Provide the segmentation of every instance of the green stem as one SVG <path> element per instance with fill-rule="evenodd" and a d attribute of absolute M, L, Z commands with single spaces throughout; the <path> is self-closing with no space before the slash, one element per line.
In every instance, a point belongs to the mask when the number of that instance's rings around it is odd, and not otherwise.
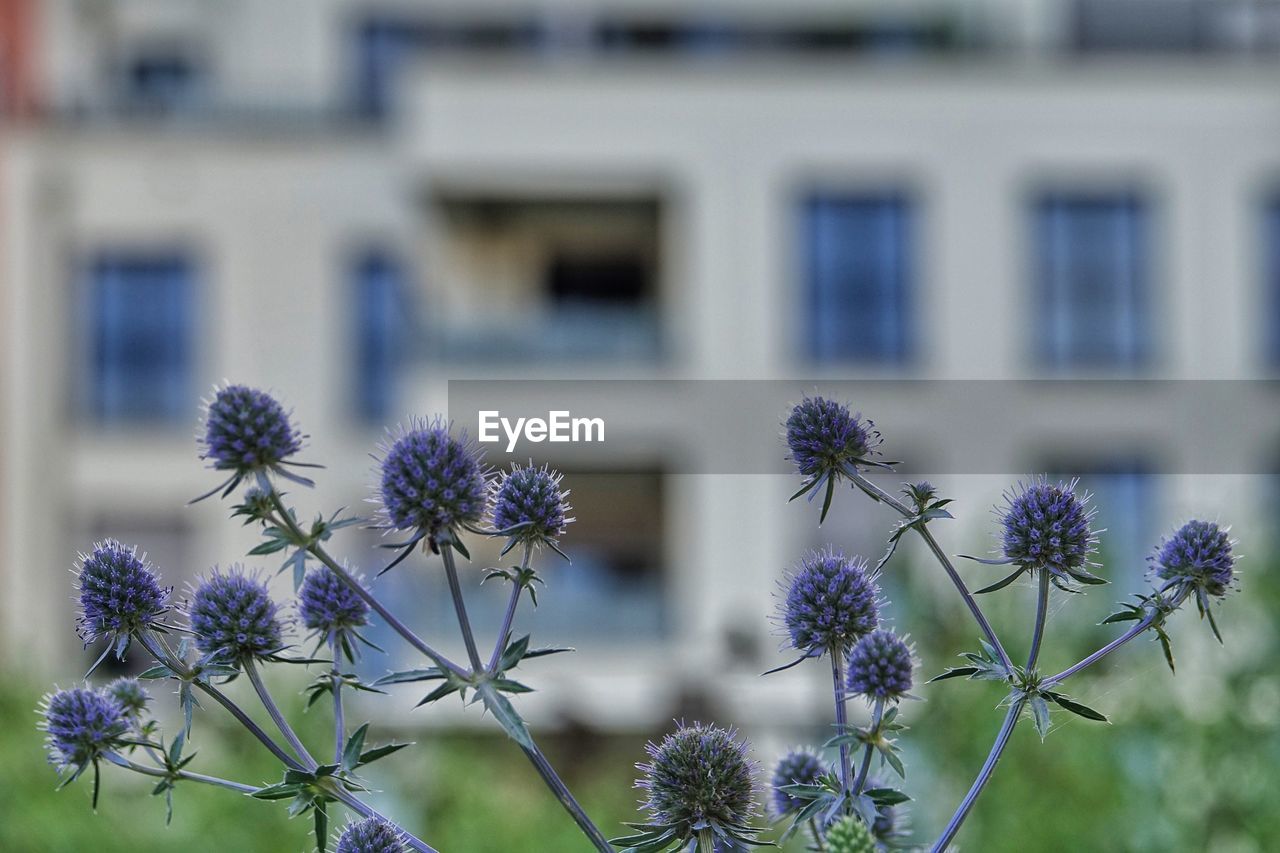
<path fill-rule="evenodd" d="M 848 733 L 847 702 L 843 673 L 841 649 L 833 646 L 829 651 L 831 662 L 837 735 L 842 736 Z M 839 776 L 842 793 L 847 797 L 851 791 L 851 766 L 849 748 L 847 744 L 841 743 L 839 747 Z"/>
<path fill-rule="evenodd" d="M 931 848 L 931 853 L 943 853 L 954 838 L 982 791 L 988 783 L 1018 721 L 1025 699 L 1017 699 L 1012 703 L 985 762 L 973 784 L 939 838 Z"/>
<path fill-rule="evenodd" d="M 505 650 L 512 625 L 524 585 L 521 579 L 528 568 L 531 560 L 532 550 L 532 542 L 527 542 L 524 546 L 522 559 L 517 579 L 512 581 L 513 586 L 506 610 L 494 646 L 487 669 L 490 674 L 494 675 L 502 654 Z"/>
<path fill-rule="evenodd" d="M 160 768 L 155 768 L 143 765 L 116 753 L 109 753 L 115 763 L 125 765 L 130 769 L 141 774 L 157 778 L 175 778 L 224 788 L 246 794 L 250 794 L 257 790 L 257 787 L 207 775 L 181 770 L 171 771 Z"/>
<path fill-rule="evenodd" d="M 281 733 L 308 770 L 313 770 L 318 764 L 307 750 L 271 696 L 264 683 L 252 657 L 245 657 L 242 662 L 242 667 L 263 705 Z"/>
<path fill-rule="evenodd" d="M 1037 601 L 1037 608 L 1031 644 L 1026 669 L 1030 673 L 1035 667 L 1039 654 L 1047 618 L 1047 608 L 1050 591 L 1050 584 L 1051 574 L 1046 570 L 1040 570 L 1039 575 L 1039 583 Z"/>
<path fill-rule="evenodd" d="M 473 673 L 480 674 L 484 671 L 462 593 L 452 548 L 450 541 L 446 540 L 439 544 L 442 559 L 460 629 L 463 636 Z"/>
<path fill-rule="evenodd" d="M 867 744 L 864 749 L 864 753 L 861 766 L 853 788 L 854 797 L 861 793 L 866 783 L 875 747 L 871 744 Z M 877 734 L 883 716 L 884 706 L 884 699 L 876 699 L 873 708 L 872 731 Z"/>
<path fill-rule="evenodd" d="M 345 744 L 345 716 L 341 691 L 343 683 L 339 666 L 339 658 L 340 646 L 336 631 L 330 631 L 330 645 L 333 662 L 331 673 L 331 690 L 333 695 L 335 755 L 334 762 L 341 765 Z"/>

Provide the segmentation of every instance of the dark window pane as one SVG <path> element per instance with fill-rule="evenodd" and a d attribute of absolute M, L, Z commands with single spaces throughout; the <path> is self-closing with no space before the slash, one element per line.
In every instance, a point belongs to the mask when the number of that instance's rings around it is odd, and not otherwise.
<path fill-rule="evenodd" d="M 361 417 L 368 420 L 383 420 L 390 414 L 394 401 L 396 374 L 404 338 L 406 295 L 402 268 L 396 260 L 384 253 L 370 252 L 355 264 L 354 284 L 355 352 L 356 358 L 355 381 L 355 405 Z"/>
<path fill-rule="evenodd" d="M 175 256 L 111 256 L 98 259 L 90 269 L 90 330 L 89 405 L 94 417 L 104 422 L 133 421 L 171 421 L 186 417 L 191 401 L 193 316 L 192 311 L 193 288 L 191 267 L 186 259 Z"/>
<path fill-rule="evenodd" d="M 808 303 L 805 337 L 811 357 L 820 362 L 855 361 L 896 364 L 905 361 L 910 352 L 911 217 L 908 202 L 899 196 L 814 197 L 805 206 L 804 237 Z"/>
<path fill-rule="evenodd" d="M 1048 196 L 1036 206 L 1036 248 L 1041 324 L 1036 339 L 1042 361 L 1053 367 L 1090 366 L 1135 367 L 1145 359 L 1148 348 L 1146 228 L 1145 205 L 1134 196 Z"/>

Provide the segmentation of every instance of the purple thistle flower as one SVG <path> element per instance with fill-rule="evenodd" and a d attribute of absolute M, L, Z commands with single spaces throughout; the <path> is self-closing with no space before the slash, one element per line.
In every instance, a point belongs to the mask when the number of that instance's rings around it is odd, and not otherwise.
<path fill-rule="evenodd" d="M 168 609 L 170 589 L 161 587 L 157 575 L 144 556 L 138 556 L 137 549 L 109 539 L 96 545 L 90 555 L 79 554 L 77 570 L 80 611 L 78 632 L 87 644 L 104 638 L 117 642 L 117 655 L 121 654 L 130 636 L 151 627 Z"/>
<path fill-rule="evenodd" d="M 1192 589 L 1202 589 L 1209 594 L 1218 597 L 1225 595 L 1234 584 L 1234 567 L 1233 544 L 1226 530 L 1211 522 L 1193 520 L 1186 523 L 1171 536 L 1163 540 L 1149 559 L 1153 574 L 1170 585 L 1183 585 Z"/>
<path fill-rule="evenodd" d="M 229 385 L 215 389 L 214 397 L 206 403 L 203 434 L 199 439 L 202 449 L 200 458 L 209 461 L 213 469 L 233 472 L 228 480 L 196 500 L 200 500 L 220 490 L 227 495 L 247 476 L 255 477 L 263 492 L 272 491 L 265 474 L 269 471 L 304 485 L 314 485 L 310 480 L 288 472 L 281 466 L 301 464 L 288 461 L 290 457 L 301 450 L 305 438 L 293 424 L 290 415 L 277 400 L 265 392 L 242 385 Z"/>
<path fill-rule="evenodd" d="M 511 542 L 517 544 L 555 544 L 573 518 L 568 517 L 571 508 L 567 500 L 569 492 L 561 489 L 562 475 L 546 466 L 540 468 L 515 465 L 511 471 L 502 473 L 493 486 L 492 503 L 492 522 L 495 529 L 501 531 L 519 527 L 510 533 Z"/>
<path fill-rule="evenodd" d="M 875 820 L 871 827 L 872 836 L 884 847 L 892 849 L 902 847 L 901 841 L 910 835 L 910 814 L 905 804 L 887 806 L 881 805 L 877 807 Z M 870 773 L 865 782 L 864 791 L 894 786 L 888 780 L 876 773 Z"/>
<path fill-rule="evenodd" d="M 50 762 L 61 770 L 74 767 L 79 770 L 105 752 L 118 748 L 129 728 L 125 713 L 118 702 L 100 691 L 87 688 L 73 688 L 46 695 L 42 701 L 43 719 L 40 727 L 45 733 Z"/>
<path fill-rule="evenodd" d="M 781 789 L 792 784 L 815 785 L 828 770 L 820 756 L 806 748 L 799 748 L 786 753 L 776 764 L 771 777 L 772 804 L 776 817 L 782 817 L 798 811 L 806 802 Z"/>
<path fill-rule="evenodd" d="M 232 662 L 269 655 L 283 646 L 283 626 L 278 616 L 278 607 L 270 597 L 265 583 L 247 574 L 240 566 L 233 566 L 226 574 L 216 569 L 196 589 L 188 607 L 190 625 L 197 647 L 204 654 Z"/>
<path fill-rule="evenodd" d="M 789 457 L 803 476 L 813 478 L 849 471 L 864 463 L 875 452 L 880 440 L 873 423 L 850 411 L 848 406 L 819 396 L 804 398 L 794 406 L 785 423 L 785 437 L 790 452 Z"/>
<path fill-rule="evenodd" d="M 404 853 L 407 849 L 401 832 L 388 822 L 377 817 L 371 817 L 364 820 L 348 824 L 341 834 L 337 844 L 337 853 Z"/>
<path fill-rule="evenodd" d="M 909 692 L 912 686 L 913 662 L 911 648 L 892 631 L 882 629 L 862 637 L 854 646 L 849 656 L 847 686 L 850 692 L 874 700 L 897 701 Z"/>
<path fill-rule="evenodd" d="M 859 557 L 849 558 L 837 551 L 827 549 L 806 554 L 798 570 L 792 573 L 782 609 L 781 618 L 794 648 L 802 652 L 844 651 L 860 637 L 875 629 L 878 623 L 878 591 L 865 561 Z"/>
<path fill-rule="evenodd" d="M 139 721 L 152 697 L 137 678 L 129 677 L 118 677 L 104 686 L 103 692 L 117 703 L 126 717 L 132 720 Z"/>
<path fill-rule="evenodd" d="M 298 610 L 303 623 L 308 629 L 326 636 L 333 632 L 357 629 L 368 624 L 369 607 L 365 600 L 328 567 L 321 566 L 306 575 L 299 591 Z"/>
<path fill-rule="evenodd" d="M 756 766 L 747 755 L 747 743 L 736 739 L 735 732 L 710 725 L 696 723 L 690 727 L 682 725 L 658 744 L 650 743 L 645 746 L 651 761 L 636 765 L 643 775 L 635 785 L 648 793 L 641 806 L 649 813 L 652 822 L 675 830 L 673 841 L 692 838 L 701 827 L 728 827 L 740 834 L 752 832 L 749 824 L 756 812 L 754 800 Z"/>
<path fill-rule="evenodd" d="M 479 521 L 485 509 L 488 493 L 485 470 L 478 447 L 461 437 L 453 438 L 446 423 L 438 418 L 428 423 L 414 422 L 385 450 L 381 463 L 379 495 L 387 527 L 413 531 L 432 538 L 461 526 L 469 526 Z"/>
<path fill-rule="evenodd" d="M 1004 557 L 1024 570 L 1046 571 L 1063 583 L 1075 580 L 1091 583 L 1102 582 L 1088 571 L 1089 559 L 1097 541 L 1091 523 L 1096 511 L 1086 506 L 1089 498 L 1087 494 L 1076 494 L 1077 479 L 1064 483 L 1052 484 L 1042 479 L 1027 485 L 1019 484 L 1016 489 L 1006 493 L 1006 507 L 1000 514 L 1002 530 L 1001 540 Z"/>

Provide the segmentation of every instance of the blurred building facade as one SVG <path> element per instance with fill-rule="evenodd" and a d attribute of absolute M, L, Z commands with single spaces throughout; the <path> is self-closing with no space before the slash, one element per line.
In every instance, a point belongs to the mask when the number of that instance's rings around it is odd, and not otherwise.
<path fill-rule="evenodd" d="M 7 121 L 0 144 L 0 274 L 3 278 L 3 555 L 5 647 L 28 662 L 74 660 L 68 568 L 75 551 L 106 535 L 140 543 L 177 583 L 245 551 L 250 540 L 215 504 L 183 505 L 210 485 L 192 443 L 200 396 L 223 377 L 279 390 L 313 437 L 308 456 L 327 464 L 318 493 L 295 496 L 305 512 L 360 505 L 370 480 L 368 456 L 388 423 L 445 409 L 448 379 L 487 377 L 797 379 L 797 393 L 832 378 L 1034 379 L 1041 378 L 1267 379 L 1280 361 L 1280 4 L 1266 0 L 1049 0 L 670 3 L 627 0 L 471 3 L 266 0 L 210 5 L 194 0 L 53 1 L 7 5 L 0 40 Z M 581 646 L 577 661 L 546 663 L 546 688 L 529 702 L 535 720 L 583 716 L 613 727 L 656 724 L 711 684 L 731 686 L 741 716 L 768 719 L 822 707 L 809 693 L 756 679 L 776 645 L 766 621 L 780 570 L 817 539 L 811 512 L 779 510 L 788 484 L 767 476 L 684 477 L 671 453 L 698 453 L 655 423 L 643 442 L 610 446 L 608 467 L 568 450 L 546 459 L 567 469 L 579 520 L 568 541 L 575 565 L 551 568 L 538 633 Z M 1138 543 L 1197 504 L 1255 506 L 1261 485 L 1155 475 L 1203 445 L 1162 446 L 1140 430 L 1104 443 L 1089 428 L 1101 411 L 1008 449 L 1008 471 L 1075 470 L 1092 476 L 1116 536 Z M 450 631 L 438 584 L 387 577 L 426 630 Z M 924 428 L 906 443 L 941 471 L 958 450 Z M 1263 471 L 1275 467 L 1270 435 L 1259 429 L 1257 443 L 1222 449 Z M 371 537 L 348 550 L 369 571 Z"/>

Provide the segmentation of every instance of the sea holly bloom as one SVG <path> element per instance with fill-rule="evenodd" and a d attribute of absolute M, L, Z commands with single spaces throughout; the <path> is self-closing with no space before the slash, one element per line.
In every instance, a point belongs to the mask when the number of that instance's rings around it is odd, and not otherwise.
<path fill-rule="evenodd" d="M 635 785 L 647 793 L 641 805 L 650 815 L 650 823 L 633 825 L 641 833 L 613 841 L 622 847 L 652 845 L 644 849 L 682 849 L 691 841 L 698 840 L 698 853 L 715 853 L 702 843 L 700 836 L 706 830 L 719 842 L 736 842 L 746 845 L 754 844 L 757 830 L 749 824 L 757 812 L 754 800 L 756 765 L 748 758 L 746 742 L 737 739 L 734 732 L 711 725 L 696 723 L 690 726 L 681 726 L 657 744 L 650 743 L 645 747 L 651 761 L 636 765 L 643 774 Z"/>
<path fill-rule="evenodd" d="M 104 654 L 114 649 L 117 657 L 122 657 L 132 636 L 155 626 L 168 609 L 171 590 L 160 586 L 158 575 L 136 548 L 109 539 L 96 545 L 89 555 L 79 554 L 77 571 L 80 612 L 78 632 L 87 645 L 98 640 L 107 640 L 112 644 Z"/>
<path fill-rule="evenodd" d="M 273 473 L 306 486 L 314 485 L 312 481 L 286 470 L 285 466 L 303 466 L 289 459 L 301 449 L 306 436 L 300 433 L 281 404 L 266 392 L 241 385 L 215 386 L 213 398 L 206 402 L 202 436 L 197 437 L 202 447 L 201 458 L 208 461 L 213 469 L 232 472 L 230 477 L 217 487 L 192 501 L 202 500 L 221 490 L 223 498 L 229 494 L 247 477 L 254 478 L 262 492 L 271 493 L 273 489 L 266 474 Z"/>
<path fill-rule="evenodd" d="M 1221 638 L 1210 609 L 1211 599 L 1224 597 L 1235 584 L 1235 559 L 1229 531 L 1212 522 L 1193 520 L 1183 525 L 1171 536 L 1163 540 L 1149 559 L 1153 576 L 1164 583 L 1159 593 L 1171 593 L 1179 604 L 1186 596 L 1194 596 L 1202 617 L 1207 617 L 1216 637 Z"/>
<path fill-rule="evenodd" d="M 107 696 L 116 701 L 127 718 L 136 721 L 140 720 L 146 709 L 151 697 L 138 679 L 130 677 L 121 677 L 113 680 L 104 687 L 103 691 Z"/>
<path fill-rule="evenodd" d="M 308 572 L 298 592 L 298 612 L 302 622 L 322 643 L 333 639 L 350 659 L 355 658 L 355 646 L 351 639 L 362 639 L 358 630 L 368 625 L 370 608 L 366 601 L 334 572 L 325 565 Z"/>
<path fill-rule="evenodd" d="M 126 713 L 115 699 L 97 690 L 82 687 L 62 690 L 46 695 L 42 701 L 43 719 L 39 727 L 45 732 L 49 761 L 61 771 L 72 770 L 68 782 L 77 777 L 91 764 L 95 764 L 104 753 L 119 748 L 129 729 Z"/>
<path fill-rule="evenodd" d="M 227 573 L 215 569 L 195 590 L 187 609 L 192 633 L 197 647 L 206 657 L 236 663 L 247 659 L 267 657 L 282 648 L 284 628 L 278 614 L 278 607 L 271 599 L 265 583 L 248 574 L 240 566 L 233 566 Z"/>
<path fill-rule="evenodd" d="M 479 522 L 486 508 L 488 495 L 487 474 L 478 447 L 463 436 L 455 438 L 444 421 L 438 418 L 429 422 L 412 422 L 408 429 L 402 429 L 391 444 L 383 447 L 378 490 L 383 526 L 388 529 L 412 531 L 414 536 L 407 545 L 412 545 L 425 538 L 434 545 L 442 535 L 453 534 L 458 528 L 471 528 Z"/>
<path fill-rule="evenodd" d="M 503 554 L 517 545 L 548 546 L 554 549 L 567 524 L 575 520 L 567 515 L 572 511 L 567 499 L 570 492 L 561 489 L 562 475 L 546 466 L 539 467 L 515 465 L 509 472 L 502 473 L 494 484 L 492 498 L 492 523 L 497 533 L 508 535 L 508 542 Z"/>
<path fill-rule="evenodd" d="M 908 695 L 912 686 L 913 658 L 910 647 L 892 631 L 881 629 L 862 637 L 854 646 L 849 657 L 847 685 L 850 692 L 872 700 L 895 702 Z"/>
<path fill-rule="evenodd" d="M 855 816 L 846 815 L 834 822 L 827 831 L 825 840 L 826 848 L 829 853 L 876 853 L 877 848 L 875 839 L 865 823 Z"/>
<path fill-rule="evenodd" d="M 336 847 L 337 853 L 404 853 L 408 850 L 401 832 L 388 822 L 377 817 L 371 817 L 361 821 L 351 823 L 343 830 Z"/>
<path fill-rule="evenodd" d="M 784 788 L 791 785 L 816 785 L 828 769 L 821 757 L 811 750 L 804 748 L 799 748 L 786 753 L 776 764 L 771 776 L 772 803 L 774 812 L 777 817 L 783 817 L 799 811 L 807 802 L 790 794 Z"/>
<path fill-rule="evenodd" d="M 806 481 L 792 499 L 808 494 L 814 496 L 825 485 L 825 496 L 820 520 L 825 520 L 836 484 L 842 476 L 857 478 L 859 467 L 872 466 L 888 467 L 889 463 L 872 460 L 881 441 L 873 423 L 850 411 L 848 406 L 819 396 L 804 398 L 794 406 L 785 422 L 785 438 L 789 451 L 789 458 Z"/>
<path fill-rule="evenodd" d="M 843 652 L 859 638 L 875 629 L 878 623 L 878 590 L 865 560 L 859 557 L 850 558 L 832 549 L 808 553 L 790 578 L 781 610 L 781 619 L 793 647 L 811 657 L 831 650 Z"/>
<path fill-rule="evenodd" d="M 1078 480 L 1054 484 L 1042 478 L 1029 484 L 1019 484 L 1005 494 L 1005 507 L 998 510 L 1002 559 L 967 558 L 994 565 L 1015 565 L 1017 570 L 1000 581 L 977 592 L 981 594 L 994 591 L 1010 584 L 1024 573 L 1046 572 L 1055 586 L 1069 591 L 1073 582 L 1095 585 L 1107 582 L 1089 572 L 1091 556 L 1097 544 L 1097 537 L 1091 526 L 1096 510 L 1088 506 L 1089 494 L 1077 492 Z"/>
<path fill-rule="evenodd" d="M 900 842 L 910 834 L 910 817 L 906 804 L 885 805 L 877 803 L 875 819 L 871 826 L 871 833 L 877 842 L 884 848 L 894 848 L 902 846 Z M 871 773 L 865 781 L 863 791 L 874 791 L 891 787 L 889 781 L 877 774 Z"/>

